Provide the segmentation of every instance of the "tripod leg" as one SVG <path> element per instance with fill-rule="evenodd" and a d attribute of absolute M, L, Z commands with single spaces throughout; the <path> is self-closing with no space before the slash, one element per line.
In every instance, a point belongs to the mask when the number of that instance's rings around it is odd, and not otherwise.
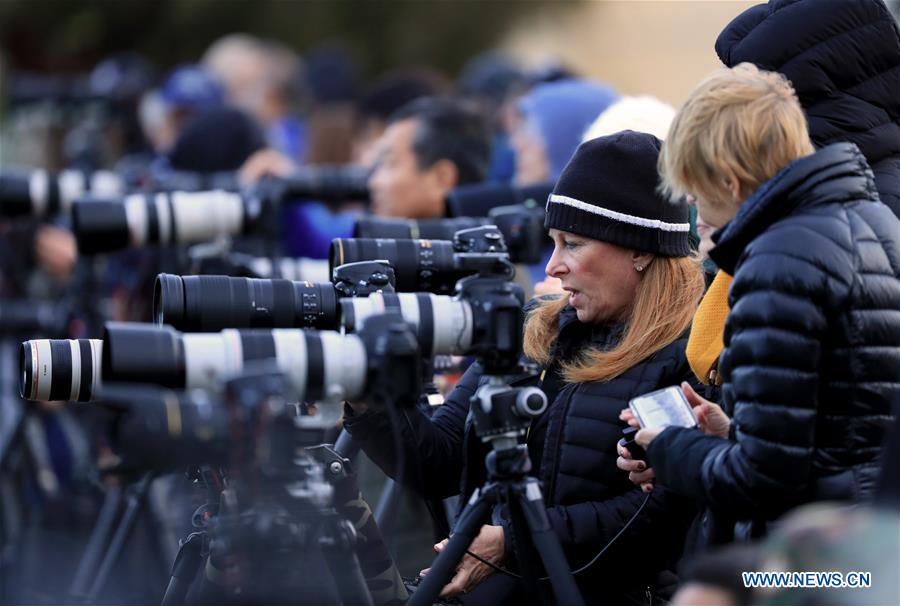
<path fill-rule="evenodd" d="M 111 488 L 106 492 L 100 512 L 92 530 L 90 538 L 71 585 L 68 594 L 71 599 L 79 600 L 85 597 L 92 577 L 103 554 L 104 548 L 113 530 L 118 511 L 123 499 L 122 491 L 118 488 Z"/>
<path fill-rule="evenodd" d="M 352 437 L 346 430 L 342 429 L 334 445 L 334 449 L 344 457 L 349 459 L 354 460 L 360 449 Z"/>
<path fill-rule="evenodd" d="M 488 517 L 493 495 L 493 486 L 487 489 L 476 491 L 460 515 L 454 528 L 454 533 L 443 550 L 433 562 L 429 574 L 425 576 L 406 606 L 431 606 L 437 599 L 442 589 L 452 577 L 456 567 Z"/>
<path fill-rule="evenodd" d="M 94 603 L 105 585 L 108 578 L 124 547 L 147 495 L 152 478 L 151 474 L 146 474 L 130 489 L 126 499 L 126 508 L 113 536 L 106 553 L 102 561 L 86 598 L 88 604 Z"/>
<path fill-rule="evenodd" d="M 171 577 L 160 606 L 179 606 L 183 604 L 188 591 L 196 578 L 203 560 L 203 551 L 206 535 L 202 532 L 193 532 L 188 536 L 186 541 L 181 545 L 172 568 Z"/>
<path fill-rule="evenodd" d="M 531 531 L 525 517 L 525 513 L 519 502 L 522 500 L 521 493 L 515 485 L 509 485 L 506 501 L 508 505 L 511 525 L 511 540 L 521 577 L 522 588 L 527 596 L 533 596 L 532 601 L 544 603 L 550 603 L 550 587 L 542 586 L 538 579 L 543 572 L 540 562 L 540 558 L 531 539 Z"/>
<path fill-rule="evenodd" d="M 352 524 L 359 536 L 353 546 L 373 601 L 376 605 L 383 604 L 403 604 L 409 597 L 399 572 L 385 543 L 382 532 L 372 515 L 372 511 L 360 492 L 355 476 L 350 475 L 334 484 L 334 505 L 339 516 Z"/>
<path fill-rule="evenodd" d="M 391 478 L 387 478 L 385 483 L 374 513 L 376 522 L 383 533 L 390 534 L 391 517 L 395 515 L 397 511 L 403 495 L 402 487 Z"/>
<path fill-rule="evenodd" d="M 356 533 L 352 526 L 346 521 L 342 521 L 332 526 L 332 536 L 323 536 L 320 540 L 320 545 L 328 567 L 332 574 L 342 606 L 373 606 L 373 602 L 353 544 L 356 539 Z"/>
<path fill-rule="evenodd" d="M 525 480 L 524 494 L 520 493 L 519 503 L 525 515 L 525 519 L 530 529 L 532 542 L 539 554 L 550 579 L 558 603 L 570 606 L 584 606 L 584 602 L 571 573 L 564 553 L 550 524 L 543 501 L 539 484 L 533 477 Z"/>

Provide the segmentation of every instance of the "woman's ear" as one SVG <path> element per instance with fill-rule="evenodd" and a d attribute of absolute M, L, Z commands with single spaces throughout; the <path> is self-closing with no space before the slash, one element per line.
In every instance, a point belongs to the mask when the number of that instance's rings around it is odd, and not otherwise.
<path fill-rule="evenodd" d="M 653 254 L 639 251 L 632 251 L 632 263 L 636 271 L 643 272 L 649 265 L 655 257 Z"/>
<path fill-rule="evenodd" d="M 723 173 L 722 186 L 730 195 L 732 202 L 738 204 L 742 203 L 746 197 L 743 184 L 732 169 L 727 166 L 722 166 Z"/>

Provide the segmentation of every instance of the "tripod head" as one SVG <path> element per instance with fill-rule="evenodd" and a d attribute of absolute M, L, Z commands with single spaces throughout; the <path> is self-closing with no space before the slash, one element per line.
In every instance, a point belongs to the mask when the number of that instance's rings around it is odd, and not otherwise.
<path fill-rule="evenodd" d="M 547 396 L 537 387 L 520 387 L 514 388 L 505 383 L 501 377 L 491 376 L 486 384 L 479 387 L 470 401 L 477 435 L 484 442 L 490 443 L 492 450 L 487 456 L 486 464 L 489 475 L 494 478 L 524 476 L 528 474 L 532 468 L 526 445 L 518 443 L 518 438 L 525 434 L 532 420 L 544 412 L 547 406 Z"/>

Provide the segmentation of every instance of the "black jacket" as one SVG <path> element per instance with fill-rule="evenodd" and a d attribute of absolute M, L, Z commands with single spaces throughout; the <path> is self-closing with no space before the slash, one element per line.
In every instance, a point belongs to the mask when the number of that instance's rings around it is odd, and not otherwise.
<path fill-rule="evenodd" d="M 667 428 L 651 444 L 647 454 L 660 482 L 679 492 L 704 498 L 716 516 L 730 515 L 738 519 L 773 519 L 795 505 L 818 500 L 860 501 L 870 497 L 877 477 L 882 441 L 891 420 L 891 401 L 900 394 L 900 222 L 878 199 L 872 174 L 856 145 L 841 142 L 794 162 L 757 190 L 742 206 L 736 217 L 714 236 L 717 244 L 710 254 L 721 268 L 734 275 L 719 367 L 722 378 L 722 405 L 733 421 L 734 439 L 730 441 L 679 428 Z"/>
<path fill-rule="evenodd" d="M 617 417 L 632 397 L 693 377 L 684 355 L 685 339 L 680 339 L 611 381 L 562 385 L 528 439 L 543 439 L 541 461 L 535 465 L 552 524 L 573 569 L 589 562 L 622 528 L 644 502 L 647 495 L 636 489 L 616 466 L 616 444 L 625 425 Z M 405 461 L 418 463 L 421 473 L 407 473 L 404 481 L 428 496 L 441 497 L 462 494 L 464 504 L 473 490 L 483 483 L 485 450 L 474 431 L 469 414 L 469 400 L 479 385 L 482 370 L 473 364 L 443 405 L 429 418 L 417 410 L 407 412 L 408 422 L 401 425 Z M 645 586 L 679 554 L 685 531 L 696 510 L 693 502 L 657 487 L 634 522 L 592 568 L 576 577 L 588 603 L 625 604 L 620 592 Z M 398 473 L 389 415 L 369 412 L 360 416 L 346 415 L 345 426 L 367 455 L 394 478 Z M 610 348 L 621 335 L 621 329 L 594 327 L 580 323 L 571 307 L 562 311 L 556 354 L 565 358 L 589 345 Z"/>
<path fill-rule="evenodd" d="M 876 185 L 884 202 L 900 217 L 900 35 L 896 22 L 881 0 L 771 0 L 766 4 L 752 7 L 733 20 L 717 38 L 716 51 L 723 62 L 731 67 L 741 62 L 751 62 L 764 69 L 781 72 L 791 81 L 806 113 L 811 137 L 817 148 L 843 141 L 854 142 L 866 157 L 874 172 Z"/>

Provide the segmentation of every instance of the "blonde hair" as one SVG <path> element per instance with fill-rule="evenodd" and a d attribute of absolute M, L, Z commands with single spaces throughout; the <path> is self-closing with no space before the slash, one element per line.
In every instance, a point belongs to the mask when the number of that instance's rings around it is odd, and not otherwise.
<path fill-rule="evenodd" d="M 698 260 L 693 257 L 658 257 L 646 268 L 637 290 L 635 300 L 621 340 L 613 349 L 606 351 L 590 347 L 574 360 L 563 361 L 561 366 L 563 379 L 568 382 L 609 381 L 680 338 L 688 328 L 704 290 L 705 284 Z M 546 366 L 551 362 L 551 353 L 558 334 L 560 312 L 568 303 L 567 296 L 557 299 L 543 301 L 527 316 L 524 339 L 524 353 L 534 361 Z"/>
<path fill-rule="evenodd" d="M 724 191 L 723 180 L 730 170 L 738 180 L 743 192 L 749 194 L 795 159 L 813 153 L 804 113 L 789 81 L 779 73 L 761 70 L 751 63 L 742 63 L 732 68 L 720 68 L 701 81 L 675 116 L 658 160 L 662 192 L 672 198 L 692 195 L 714 205 L 721 205 Z"/>

